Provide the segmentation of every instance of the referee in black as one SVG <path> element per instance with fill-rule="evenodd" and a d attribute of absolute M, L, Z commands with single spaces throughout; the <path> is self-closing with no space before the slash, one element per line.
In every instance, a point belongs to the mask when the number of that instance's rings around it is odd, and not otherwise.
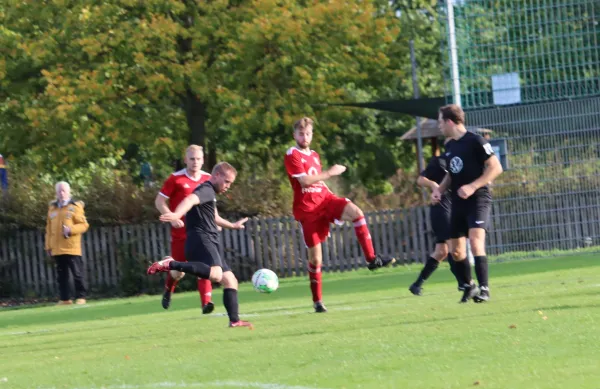
<path fill-rule="evenodd" d="M 251 323 L 240 320 L 237 293 L 238 281 L 228 265 L 220 256 L 218 248 L 219 242 L 219 233 L 215 219 L 216 211 L 216 194 L 226 192 L 236 178 L 237 172 L 233 166 L 226 162 L 220 162 L 213 168 L 211 178 L 199 186 L 178 205 L 175 211 L 162 214 L 159 219 L 164 222 L 169 222 L 181 219 L 185 214 L 186 234 L 185 256 L 188 262 L 178 262 L 169 256 L 160 261 L 153 263 L 148 269 L 147 273 L 152 274 L 174 270 L 192 274 L 203 279 L 209 279 L 213 282 L 222 283 L 224 290 L 223 301 L 229 317 L 229 327 L 246 327 L 253 328 Z"/>
<path fill-rule="evenodd" d="M 421 296 L 422 292 L 422 285 L 438 267 L 440 262 L 447 258 L 452 273 L 456 276 L 454 261 L 448 250 L 448 241 L 450 238 L 450 221 L 451 201 L 449 191 L 445 191 L 442 195 L 441 200 L 435 203 L 430 206 L 430 221 L 435 237 L 435 247 L 434 251 L 428 258 L 416 281 L 410 285 L 409 290 L 413 295 Z M 444 178 L 446 174 L 446 162 L 444 158 L 440 156 L 433 156 L 429 161 L 427 166 L 420 174 L 417 180 L 419 186 L 428 188 L 432 191 L 437 188 Z M 463 282 L 457 278 L 459 289 L 464 290 Z"/>
<path fill-rule="evenodd" d="M 455 270 L 464 283 L 465 290 L 460 302 L 465 303 L 472 299 L 476 302 L 484 302 L 489 300 L 490 296 L 488 280 L 488 264 L 485 248 L 485 235 L 489 226 L 492 200 L 488 185 L 502 173 L 503 169 L 489 142 L 481 136 L 467 131 L 465 127 L 465 112 L 457 105 L 451 104 L 439 108 L 438 125 L 444 136 L 449 139 L 443 156 L 446 162 L 447 174 L 437 189 L 432 190 L 432 198 L 435 203 L 441 201 L 443 193 L 450 187 L 452 204 L 451 209 L 451 223 L 449 249 L 455 261 Z M 479 286 L 478 288 L 472 281 L 471 271 L 466 252 L 466 237 L 470 240 L 471 246 L 475 261 L 475 270 Z"/>

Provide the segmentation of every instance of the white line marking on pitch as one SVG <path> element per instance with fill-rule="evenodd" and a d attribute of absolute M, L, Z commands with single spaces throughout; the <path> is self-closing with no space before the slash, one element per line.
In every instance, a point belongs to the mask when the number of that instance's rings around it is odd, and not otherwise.
<path fill-rule="evenodd" d="M 4 333 L 0 333 L 0 336 L 4 336 L 21 335 L 28 335 L 40 333 L 51 332 L 51 330 L 47 329 L 42 329 L 40 330 L 24 331 L 12 332 Z"/>
<path fill-rule="evenodd" d="M 221 387 L 249 388 L 266 389 L 325 389 L 323 388 L 289 385 L 274 383 L 242 382 L 243 381 L 213 381 L 215 382 L 200 383 L 170 382 L 166 382 L 143 384 L 123 384 L 95 387 L 89 387 L 85 388 L 81 387 L 77 387 L 72 389 L 143 389 L 166 388 L 198 388 Z M 57 389 L 56 387 L 48 388 L 44 388 L 38 387 L 38 389 Z"/>

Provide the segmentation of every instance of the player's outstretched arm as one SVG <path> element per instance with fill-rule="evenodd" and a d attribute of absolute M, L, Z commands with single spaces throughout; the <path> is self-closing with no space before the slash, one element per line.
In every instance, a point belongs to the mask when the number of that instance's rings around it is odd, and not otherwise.
<path fill-rule="evenodd" d="M 471 184 L 476 190 L 493 182 L 503 171 L 501 163 L 496 155 L 493 155 L 485 161 L 485 169 L 483 174 L 477 179 L 471 183 Z"/>
<path fill-rule="evenodd" d="M 167 204 L 168 199 L 161 194 L 160 193 L 156 196 L 155 201 L 155 206 L 158 211 L 162 214 L 165 214 L 170 212 L 170 210 Z M 171 226 L 174 228 L 180 228 L 184 227 L 184 223 L 181 219 L 177 219 L 179 220 L 171 221 Z"/>
<path fill-rule="evenodd" d="M 215 221 L 217 225 L 218 226 L 223 228 L 232 229 L 243 229 L 245 228 L 244 224 L 248 221 L 248 218 L 246 217 L 237 221 L 234 223 L 222 218 L 219 214 L 217 209 L 215 207 Z"/>
<path fill-rule="evenodd" d="M 156 197 L 155 200 L 155 206 L 158 211 L 162 214 L 164 214 L 170 212 L 170 210 L 167 204 L 168 199 L 159 193 Z"/>
<path fill-rule="evenodd" d="M 200 204 L 200 198 L 195 194 L 193 193 L 189 195 L 179 204 L 174 212 L 168 212 L 160 216 L 159 219 L 164 222 L 171 222 L 180 219 L 195 205 Z"/>
<path fill-rule="evenodd" d="M 440 193 L 444 193 L 450 186 L 451 182 L 452 182 L 450 173 L 447 173 L 442 181 L 439 185 L 438 189 L 440 190 Z"/>
<path fill-rule="evenodd" d="M 451 183 L 451 177 L 449 173 L 448 172 L 442 181 L 437 188 L 433 189 L 431 196 L 432 201 L 434 204 L 439 202 L 442 198 L 442 194 L 448 189 Z"/>
<path fill-rule="evenodd" d="M 336 164 L 331 167 L 326 171 L 315 175 L 305 175 L 296 177 L 303 188 L 311 185 L 320 181 L 324 181 L 334 176 L 341 175 L 346 170 L 346 166 Z"/>
<path fill-rule="evenodd" d="M 429 179 L 423 176 L 419 176 L 417 180 L 417 185 L 421 186 L 422 187 L 428 188 L 433 191 L 434 190 L 439 186 L 436 182 Z"/>

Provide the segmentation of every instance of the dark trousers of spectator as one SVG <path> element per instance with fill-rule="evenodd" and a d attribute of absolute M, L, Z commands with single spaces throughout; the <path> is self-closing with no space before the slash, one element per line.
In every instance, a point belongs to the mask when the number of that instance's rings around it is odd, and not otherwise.
<path fill-rule="evenodd" d="M 59 255 L 53 257 L 56 263 L 57 277 L 59 288 L 60 300 L 65 301 L 71 299 L 71 295 L 69 281 L 69 270 L 73 274 L 75 290 L 75 298 L 77 299 L 86 297 L 86 291 L 87 293 L 84 277 L 82 256 L 72 255 Z"/>

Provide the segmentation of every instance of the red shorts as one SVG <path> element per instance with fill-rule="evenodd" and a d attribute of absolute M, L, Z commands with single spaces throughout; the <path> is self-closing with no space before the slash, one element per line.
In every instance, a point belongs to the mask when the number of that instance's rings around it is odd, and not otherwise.
<path fill-rule="evenodd" d="M 341 219 L 344 209 L 351 201 L 346 198 L 341 198 L 332 194 L 326 198 L 316 209 L 309 213 L 299 214 L 296 218 L 300 223 L 305 243 L 307 247 L 313 247 L 325 241 L 329 235 L 330 231 L 330 223 L 334 222 Z"/>
<path fill-rule="evenodd" d="M 175 239 L 171 238 L 171 256 L 175 261 L 182 262 L 187 262 L 185 255 L 185 239 Z"/>

